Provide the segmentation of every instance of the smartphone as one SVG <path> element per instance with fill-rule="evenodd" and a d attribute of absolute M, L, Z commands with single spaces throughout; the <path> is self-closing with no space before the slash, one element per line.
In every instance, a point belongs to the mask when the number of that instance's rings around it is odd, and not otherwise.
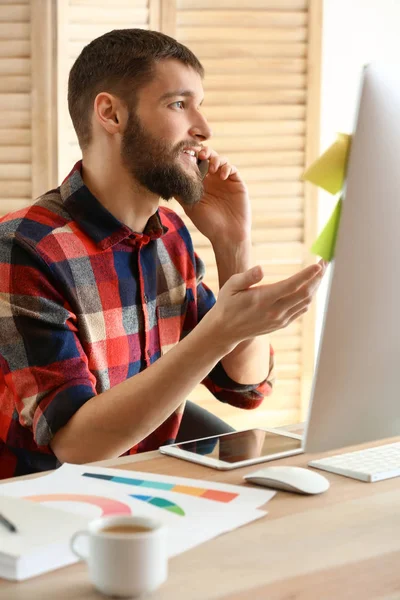
<path fill-rule="evenodd" d="M 209 161 L 207 160 L 199 160 L 198 158 L 197 163 L 197 165 L 199 169 L 202 181 L 205 177 L 207 175 L 209 167 Z"/>
<path fill-rule="evenodd" d="M 270 429 L 250 429 L 252 430 L 239 431 L 160 447 L 159 451 L 164 454 L 190 461 L 221 470 L 229 470 L 303 453 L 302 442 L 302 436 L 296 434 Z"/>

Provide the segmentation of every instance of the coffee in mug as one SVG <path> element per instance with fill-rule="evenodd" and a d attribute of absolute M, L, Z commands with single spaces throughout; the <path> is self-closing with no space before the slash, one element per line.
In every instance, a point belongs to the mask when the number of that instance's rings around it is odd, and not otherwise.
<path fill-rule="evenodd" d="M 71 548 L 74 554 L 88 563 L 89 576 L 96 589 L 105 594 L 120 597 L 136 597 L 153 591 L 166 581 L 168 572 L 167 529 L 164 524 L 152 518 L 132 516 L 108 516 L 90 522 L 87 531 L 80 531 L 74 534 L 71 540 Z M 82 536 L 88 536 L 88 554 L 82 554 L 75 546 L 76 540 Z"/>
<path fill-rule="evenodd" d="M 102 533 L 113 534 L 121 534 L 130 535 L 140 533 L 148 532 L 152 530 L 147 527 L 138 525 L 132 525 L 126 524 L 128 525 L 113 525 L 106 527 L 101 530 Z"/>

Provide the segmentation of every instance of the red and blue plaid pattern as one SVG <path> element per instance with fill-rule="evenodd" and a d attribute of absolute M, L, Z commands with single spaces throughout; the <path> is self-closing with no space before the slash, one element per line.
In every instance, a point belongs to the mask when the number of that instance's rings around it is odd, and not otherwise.
<path fill-rule="evenodd" d="M 147 368 L 193 329 L 215 302 L 215 297 L 203 282 L 204 266 L 194 251 L 189 233 L 182 221 L 173 211 L 162 207 L 149 220 L 143 234 L 136 233 L 113 217 L 96 199 L 83 183 L 79 162 L 60 187 L 49 192 L 28 208 L 5 216 L 0 223 L 0 478 L 54 468 L 59 464 L 49 445 L 54 435 L 86 401 Z M 219 401 L 248 409 L 258 407 L 264 395 L 271 393 L 271 377 L 260 385 L 244 386 L 232 381 L 219 363 L 203 382 Z M 183 404 L 158 429 L 127 452 L 132 454 L 152 450 L 175 440 L 184 408 Z M 273 358 L 271 351 L 270 366 L 272 372 Z"/>

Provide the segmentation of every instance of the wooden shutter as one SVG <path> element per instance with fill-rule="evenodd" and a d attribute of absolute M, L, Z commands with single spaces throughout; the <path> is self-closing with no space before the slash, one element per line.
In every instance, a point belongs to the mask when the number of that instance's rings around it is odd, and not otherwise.
<path fill-rule="evenodd" d="M 56 124 L 55 115 L 54 60 L 55 35 L 54 26 L 54 0 L 0 0 L 0 215 L 22 208 L 31 203 L 33 199 L 55 185 L 57 181 L 56 162 Z"/>
<path fill-rule="evenodd" d="M 0 1 L 0 213 L 4 214 L 27 205 L 31 201 L 32 185 L 32 174 L 31 161 L 32 155 L 31 100 L 31 21 L 30 4 L 28 0 L 17 2 Z"/>
<path fill-rule="evenodd" d="M 149 22 L 152 16 L 146 0 L 58 0 L 58 125 L 58 137 L 59 175 L 60 179 L 66 176 L 75 162 L 81 158 L 81 153 L 68 111 L 67 100 L 67 86 L 69 70 L 85 45 L 95 38 L 111 30 L 130 27 L 149 28 Z"/>
<path fill-rule="evenodd" d="M 210 145 L 237 165 L 249 187 L 253 212 L 253 241 L 255 261 L 264 266 L 266 282 L 273 282 L 287 277 L 313 261 L 308 250 L 316 231 L 316 197 L 312 189 L 306 189 L 300 179 L 304 166 L 317 155 L 319 112 L 319 75 L 321 14 L 320 1 L 314 0 L 179 0 L 175 1 L 163 0 L 162 12 L 168 13 L 168 20 L 164 22 L 164 31 L 188 46 L 200 59 L 206 69 L 204 110 L 214 132 Z M 198 403 L 223 418 L 236 427 L 277 425 L 297 421 L 303 417 L 309 397 L 313 367 L 314 333 L 314 315 L 312 310 L 307 316 L 271 336 L 276 355 L 277 381 L 274 393 L 257 411 L 245 412 L 216 402 L 203 386 L 199 386 L 190 397 Z M 206 263 L 206 281 L 216 292 L 218 288 L 216 266 L 210 244 L 186 219 L 198 252 Z"/>

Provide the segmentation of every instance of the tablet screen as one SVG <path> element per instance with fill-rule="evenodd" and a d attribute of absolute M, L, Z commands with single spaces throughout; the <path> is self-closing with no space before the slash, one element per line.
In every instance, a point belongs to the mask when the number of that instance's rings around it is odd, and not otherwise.
<path fill-rule="evenodd" d="M 174 446 L 183 450 L 230 463 L 240 462 L 249 459 L 267 456 L 302 448 L 302 440 L 259 429 L 253 429 L 220 436 L 216 436 L 200 440 L 181 443 Z"/>

